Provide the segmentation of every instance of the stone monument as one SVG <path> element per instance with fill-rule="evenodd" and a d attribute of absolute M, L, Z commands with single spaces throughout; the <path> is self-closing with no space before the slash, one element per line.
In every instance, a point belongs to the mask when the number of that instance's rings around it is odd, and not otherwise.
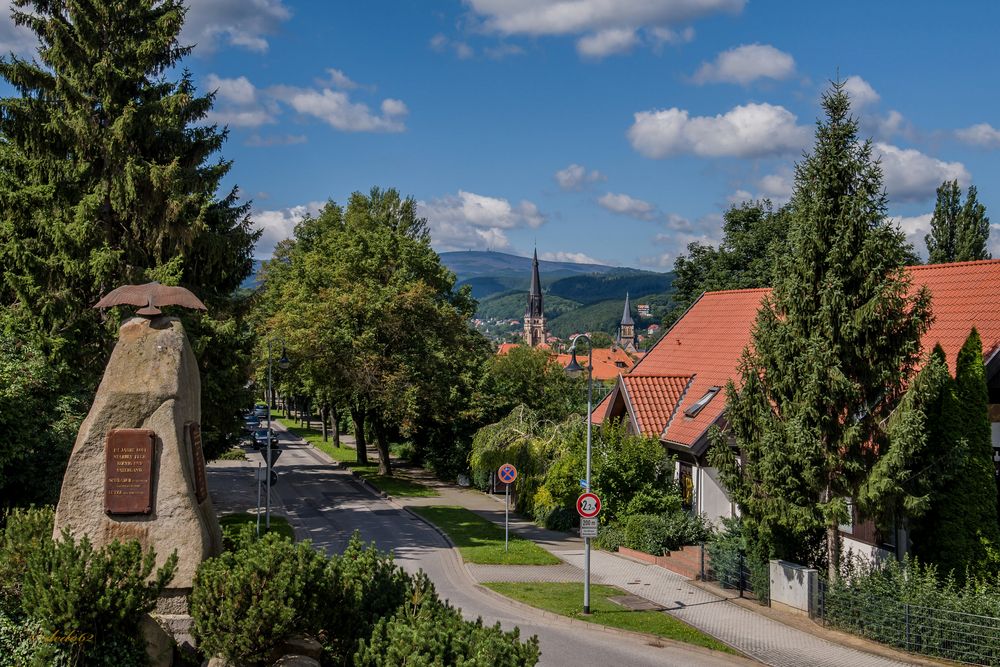
<path fill-rule="evenodd" d="M 156 621 L 181 644 L 191 642 L 187 600 L 200 562 L 221 552 L 223 538 L 208 494 L 200 432 L 200 378 L 195 356 L 179 319 L 161 314 L 158 306 L 180 301 L 166 299 L 158 290 L 177 290 L 154 284 L 127 287 L 142 296 L 144 308 L 121 326 L 118 339 L 91 408 L 79 432 L 65 474 L 55 517 L 55 536 L 67 527 L 76 538 L 87 535 L 97 549 L 115 540 L 138 540 L 144 548 L 154 548 L 158 567 L 176 550 L 178 557 L 176 573 L 156 608 Z M 110 297 L 127 288 L 118 288 L 97 305 L 101 308 Z M 197 306 L 205 307 L 189 291 Z"/>

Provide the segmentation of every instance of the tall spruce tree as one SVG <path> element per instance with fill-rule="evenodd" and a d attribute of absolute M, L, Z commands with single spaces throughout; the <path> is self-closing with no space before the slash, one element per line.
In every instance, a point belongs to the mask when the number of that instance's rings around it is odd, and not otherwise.
<path fill-rule="evenodd" d="M 912 295 L 903 266 L 908 254 L 903 234 L 887 219 L 881 168 L 872 157 L 870 141 L 858 142 L 856 120 L 849 115 L 850 101 L 842 83 L 835 83 L 822 99 L 826 119 L 817 123 L 815 149 L 796 168 L 796 183 L 789 209 L 789 252 L 780 257 L 773 293 L 763 304 L 741 364 L 741 388 L 729 382 L 727 405 L 728 435 L 734 439 L 741 461 L 737 458 L 725 434 L 715 433 L 710 455 L 759 544 L 757 556 L 809 558 L 802 547 L 825 535 L 825 561 L 832 577 L 838 572 L 840 553 L 838 525 L 849 520 L 847 499 L 854 496 L 888 442 L 883 422 L 899 400 L 920 354 L 920 338 L 929 323 L 929 295 L 923 289 Z"/>
<path fill-rule="evenodd" d="M 93 391 L 115 334 L 117 318 L 104 318 L 90 308 L 102 294 L 122 284 L 152 280 L 188 286 L 208 304 L 212 317 L 186 317 L 202 367 L 208 369 L 208 385 L 213 386 L 212 372 L 230 376 L 244 365 L 248 343 L 238 331 L 238 309 L 229 296 L 252 270 L 252 247 L 259 234 L 251 228 L 247 204 L 240 203 L 235 189 L 219 197 L 216 192 L 232 164 L 216 156 L 227 132 L 201 122 L 213 104 L 212 95 L 198 95 L 187 71 L 172 81 L 169 76 L 191 49 L 178 43 L 185 10 L 180 0 L 13 0 L 12 20 L 34 32 L 40 41 L 35 59 L 13 56 L 0 60 L 0 75 L 18 94 L 0 100 L 0 305 L 31 329 L 66 391 Z M 220 391 L 206 392 L 206 445 L 235 431 L 236 402 L 242 400 L 242 382 L 233 387 L 217 377 Z"/>
<path fill-rule="evenodd" d="M 956 180 L 943 182 L 936 190 L 937 199 L 931 221 L 931 231 L 925 238 L 929 264 L 990 259 L 987 248 L 990 226 L 985 207 L 978 200 L 976 186 L 969 186 L 965 203 L 961 203 L 961 191 Z"/>

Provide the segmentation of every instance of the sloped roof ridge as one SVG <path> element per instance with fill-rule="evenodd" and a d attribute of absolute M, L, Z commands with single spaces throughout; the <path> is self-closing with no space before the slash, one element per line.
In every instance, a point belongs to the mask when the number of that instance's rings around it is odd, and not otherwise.
<path fill-rule="evenodd" d="M 930 264 L 913 265 L 905 267 L 906 271 L 911 272 L 921 270 L 926 270 L 939 269 L 948 267 L 967 266 L 995 264 L 1000 264 L 1000 258 L 995 259 L 975 260 L 970 261 Z"/>
<path fill-rule="evenodd" d="M 770 287 L 763 287 L 761 288 L 749 288 L 726 290 L 722 290 L 708 291 L 704 292 L 703 296 L 723 294 L 750 293 L 764 293 L 769 292 L 773 289 Z"/>

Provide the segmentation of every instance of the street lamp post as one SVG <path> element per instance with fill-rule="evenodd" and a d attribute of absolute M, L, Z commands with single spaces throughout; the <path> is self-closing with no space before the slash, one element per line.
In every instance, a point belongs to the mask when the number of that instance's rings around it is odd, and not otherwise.
<path fill-rule="evenodd" d="M 591 462 L 592 440 L 592 405 L 593 371 L 592 342 L 589 336 L 585 334 L 579 334 L 572 339 L 570 348 L 571 358 L 570 363 L 566 366 L 565 371 L 572 376 L 578 376 L 586 369 L 588 380 L 586 458 L 586 491 L 591 492 Z M 590 537 L 584 537 L 585 548 L 584 557 L 584 600 L 583 613 L 589 615 L 590 611 Z M 576 358 L 576 343 L 581 338 L 585 338 L 588 344 L 588 364 L 586 368 L 581 367 Z"/>
<path fill-rule="evenodd" d="M 266 447 L 266 474 L 264 482 L 267 485 L 265 523 L 265 528 L 269 533 L 270 525 L 271 491 L 272 457 L 271 447 L 273 436 L 271 405 L 271 398 L 273 397 L 272 376 L 272 362 L 271 341 L 269 338 L 267 342 L 268 358 L 268 394 L 269 398 L 267 406 L 268 433 Z M 282 339 L 282 353 L 278 363 L 279 368 L 283 369 L 287 369 L 290 362 L 286 355 L 284 342 Z"/>

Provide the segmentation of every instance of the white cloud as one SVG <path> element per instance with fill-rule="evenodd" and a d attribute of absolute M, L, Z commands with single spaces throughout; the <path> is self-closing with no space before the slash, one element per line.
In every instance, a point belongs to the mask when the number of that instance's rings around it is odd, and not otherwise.
<path fill-rule="evenodd" d="M 735 107 L 726 113 L 714 116 L 690 117 L 687 111 L 676 108 L 638 112 L 634 115 L 635 121 L 627 133 L 634 149 L 649 158 L 661 158 L 681 154 L 693 154 L 706 157 L 732 156 L 743 157 L 758 157 L 797 151 L 807 144 L 810 134 L 809 128 L 796 125 L 797 117 L 782 106 L 752 103 Z"/>
<path fill-rule="evenodd" d="M 537 228 L 545 222 L 545 217 L 534 203 L 524 200 L 513 206 L 507 199 L 487 196 L 461 190 L 455 195 L 450 195 L 427 202 L 418 202 L 419 215 L 427 218 L 434 246 L 441 250 L 474 249 L 504 249 L 510 246 L 505 230 L 528 227 Z"/>
<path fill-rule="evenodd" d="M 518 45 L 505 43 L 501 43 L 494 46 L 484 48 L 484 53 L 490 58 L 494 60 L 501 60 L 509 56 L 521 55 L 525 53 L 524 49 Z"/>
<path fill-rule="evenodd" d="M 216 103 L 214 108 L 207 113 L 205 121 L 235 127 L 257 127 L 278 122 L 275 114 L 279 111 L 272 102 L 261 101 L 258 89 L 244 76 L 233 78 L 222 78 L 211 72 L 205 77 L 204 88 L 210 92 L 216 92 Z"/>
<path fill-rule="evenodd" d="M 359 84 L 356 83 L 341 70 L 334 68 L 327 68 L 330 84 L 335 87 L 346 90 L 352 90 L 358 87 Z"/>
<path fill-rule="evenodd" d="M 725 82 L 745 85 L 757 79 L 766 78 L 781 80 L 789 77 L 795 73 L 795 62 L 792 56 L 770 45 L 758 44 L 742 45 L 720 53 L 713 63 L 703 63 L 692 78 L 695 83 L 702 84 L 713 82 Z"/>
<path fill-rule="evenodd" d="M 205 87 L 211 91 L 216 91 L 218 100 L 241 105 L 249 105 L 256 102 L 256 88 L 244 75 L 236 78 L 222 78 L 211 72 L 205 79 Z"/>
<path fill-rule="evenodd" d="M 949 180 L 958 180 L 960 184 L 968 184 L 972 177 L 961 162 L 947 162 L 928 156 L 914 149 L 905 149 L 881 142 L 876 142 L 873 147 L 873 156 L 880 158 L 884 176 L 884 183 L 890 199 L 900 201 L 922 201 L 934 196 L 936 188 L 943 182 Z"/>
<path fill-rule="evenodd" d="M 466 42 L 458 40 L 452 40 L 443 34 L 439 33 L 430 38 L 429 44 L 432 49 L 437 52 L 442 53 L 450 48 L 460 60 L 466 60 L 474 57 L 475 53 L 474 49 Z"/>
<path fill-rule="evenodd" d="M 399 100 L 387 99 L 381 103 L 382 115 L 375 114 L 365 103 L 351 101 L 348 93 L 327 88 L 321 90 L 280 86 L 270 90 L 274 97 L 300 113 L 320 119 L 338 130 L 349 132 L 401 132 L 405 130 L 403 118 L 407 113 L 406 105 Z"/>
<path fill-rule="evenodd" d="M 578 39 L 576 46 L 579 54 L 589 58 L 601 58 L 614 54 L 626 52 L 632 49 L 639 41 L 635 30 L 630 28 L 610 28 Z"/>
<path fill-rule="evenodd" d="M 926 258 L 926 245 L 924 239 L 926 235 L 930 232 L 930 223 L 932 216 L 931 212 L 926 214 L 907 217 L 903 216 L 897 217 L 891 217 L 890 220 L 894 223 L 904 232 L 906 239 L 914 248 L 921 257 Z"/>
<path fill-rule="evenodd" d="M 560 251 L 558 252 L 544 252 L 539 255 L 540 260 L 560 262 L 565 262 L 585 264 L 601 264 L 602 262 L 583 253 L 577 253 Z"/>
<path fill-rule="evenodd" d="M 844 87 L 850 98 L 852 108 L 857 110 L 869 105 L 876 103 L 880 100 L 880 96 L 868 82 L 861 77 L 853 74 L 844 81 Z"/>
<path fill-rule="evenodd" d="M 781 172 L 783 173 L 767 174 L 758 181 L 758 186 L 766 197 L 777 203 L 782 204 L 788 201 L 791 197 L 794 185 L 794 179 L 790 172 Z"/>
<path fill-rule="evenodd" d="M 281 0 L 198 0 L 189 4 L 180 41 L 185 44 L 197 44 L 197 51 L 212 52 L 221 43 L 243 48 L 257 52 L 266 52 L 269 47 L 266 36 L 276 33 L 281 24 L 291 18 L 291 13 Z"/>
<path fill-rule="evenodd" d="M 625 194 L 620 194 L 606 193 L 598 199 L 598 203 L 604 208 L 612 212 L 643 220 L 651 220 L 657 217 L 656 207 L 652 204 L 643 200 L 637 199 Z"/>
<path fill-rule="evenodd" d="M 325 206 L 324 202 L 313 201 L 307 204 L 282 209 L 257 211 L 253 213 L 252 218 L 255 226 L 263 232 L 255 247 L 254 256 L 260 258 L 268 258 L 272 256 L 275 245 L 281 241 L 292 237 L 295 225 L 307 215 L 316 215 Z"/>
<path fill-rule="evenodd" d="M 614 28 L 630 28 L 674 25 L 719 12 L 737 13 L 742 10 L 746 0 L 465 0 L 474 12 L 483 17 L 486 29 L 507 34 L 552 35 L 589 33 Z"/>
<path fill-rule="evenodd" d="M 573 190 L 581 190 L 588 185 L 600 181 L 606 180 L 606 176 L 597 170 L 592 170 L 588 172 L 584 166 L 573 163 L 568 166 L 564 169 L 557 171 L 554 176 L 561 189 L 568 191 Z"/>
<path fill-rule="evenodd" d="M 985 148 L 1000 148 L 1000 131 L 987 123 L 980 123 L 963 129 L 956 130 L 955 135 L 961 141 L 968 144 Z"/>
<path fill-rule="evenodd" d="M 1000 224 L 995 223 L 990 225 L 990 235 L 989 239 L 991 256 L 994 258 L 1000 257 Z"/>

